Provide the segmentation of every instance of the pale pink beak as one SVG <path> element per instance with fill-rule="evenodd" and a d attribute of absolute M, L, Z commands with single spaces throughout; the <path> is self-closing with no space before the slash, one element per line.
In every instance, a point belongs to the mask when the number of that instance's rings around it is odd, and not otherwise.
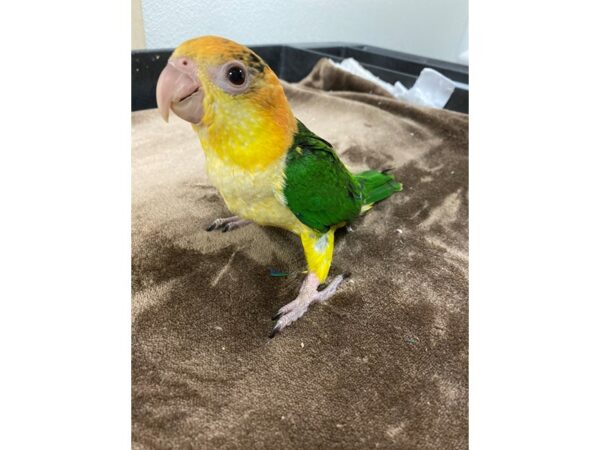
<path fill-rule="evenodd" d="M 178 116 L 184 120 L 197 125 L 202 119 L 204 113 L 203 106 L 204 94 L 197 76 L 198 71 L 197 66 L 190 58 L 182 57 L 170 59 L 167 65 L 160 74 L 157 85 L 156 94 L 157 103 L 159 111 L 164 120 L 168 122 L 170 108 Z"/>

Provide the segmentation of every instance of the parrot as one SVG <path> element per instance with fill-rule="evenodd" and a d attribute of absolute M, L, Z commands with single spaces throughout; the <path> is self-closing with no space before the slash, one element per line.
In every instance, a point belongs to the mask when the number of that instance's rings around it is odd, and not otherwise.
<path fill-rule="evenodd" d="M 285 229 L 299 237 L 307 264 L 307 272 L 296 298 L 279 309 L 273 318 L 275 323 L 268 337 L 273 337 L 305 314 L 311 304 L 324 302 L 332 297 L 349 274 L 339 274 L 326 284 L 333 255 L 335 230 L 346 226 L 377 203 L 402 190 L 402 184 L 386 171 L 368 170 L 353 174 L 343 163 L 330 143 L 310 130 L 294 116 L 278 77 L 262 58 L 245 46 L 219 36 L 202 36 L 184 42 L 173 51 L 157 80 L 156 97 L 158 112 L 167 123 L 171 112 L 189 123 L 198 137 L 205 156 L 207 177 L 219 193 L 232 216 L 214 220 L 206 231 L 231 231 L 252 223 Z"/>

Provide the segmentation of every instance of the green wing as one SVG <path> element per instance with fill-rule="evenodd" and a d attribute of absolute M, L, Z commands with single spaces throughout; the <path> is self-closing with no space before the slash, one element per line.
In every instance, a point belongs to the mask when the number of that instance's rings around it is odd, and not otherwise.
<path fill-rule="evenodd" d="M 283 194 L 287 206 L 301 222 L 311 228 L 323 233 L 328 231 L 330 227 L 353 219 L 359 215 L 363 204 L 361 192 L 361 186 L 341 161 L 328 142 L 314 134 L 298 121 L 298 131 L 295 136 L 294 141 L 287 153 Z"/>

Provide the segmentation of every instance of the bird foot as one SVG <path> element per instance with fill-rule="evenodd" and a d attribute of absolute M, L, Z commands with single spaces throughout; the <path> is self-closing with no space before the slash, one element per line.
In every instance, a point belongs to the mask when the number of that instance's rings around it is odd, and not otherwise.
<path fill-rule="evenodd" d="M 225 232 L 232 231 L 247 225 L 251 223 L 251 221 L 239 218 L 238 216 L 233 216 L 226 218 L 218 218 L 212 222 L 210 226 L 205 231 L 215 231 L 219 230 Z"/>
<path fill-rule="evenodd" d="M 272 319 L 277 321 L 269 336 L 271 338 L 295 321 L 302 317 L 312 303 L 320 303 L 324 302 L 334 295 L 339 286 L 350 274 L 337 275 L 329 284 L 321 290 L 319 290 L 319 280 L 316 274 L 310 272 L 303 283 L 299 293 L 296 299 L 282 307 Z"/>

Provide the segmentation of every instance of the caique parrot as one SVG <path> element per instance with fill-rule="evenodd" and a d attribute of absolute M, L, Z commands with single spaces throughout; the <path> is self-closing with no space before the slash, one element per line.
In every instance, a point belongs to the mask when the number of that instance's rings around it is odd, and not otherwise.
<path fill-rule="evenodd" d="M 313 133 L 293 115 L 279 79 L 262 58 L 246 47 L 221 37 L 204 36 L 185 42 L 175 49 L 159 78 L 156 93 L 158 110 L 167 122 L 170 110 L 182 119 L 191 123 L 205 153 L 207 175 L 234 216 L 215 220 L 207 230 L 230 231 L 250 223 L 283 228 L 299 236 L 305 253 L 308 270 L 297 298 L 279 309 L 274 318 L 276 323 L 269 337 L 272 337 L 304 314 L 312 303 L 325 301 L 333 295 L 346 276 L 338 275 L 323 289 L 332 262 L 335 230 L 349 223 L 376 203 L 401 190 L 403 186 L 387 173 L 371 170 L 352 175 L 327 141 Z"/>

